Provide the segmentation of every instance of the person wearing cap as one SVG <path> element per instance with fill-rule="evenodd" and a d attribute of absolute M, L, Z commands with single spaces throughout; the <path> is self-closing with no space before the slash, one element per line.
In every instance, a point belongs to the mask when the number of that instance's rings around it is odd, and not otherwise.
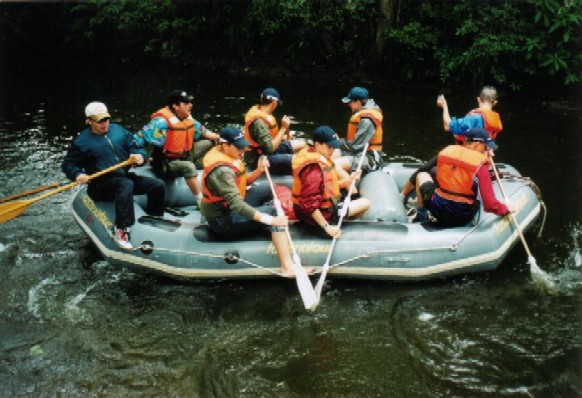
<path fill-rule="evenodd" d="M 372 171 L 378 169 L 381 164 L 381 156 L 383 137 L 383 126 L 382 128 L 383 117 L 381 109 L 370 96 L 368 90 L 363 87 L 353 87 L 342 101 L 350 107 L 352 114 L 348 124 L 346 138 L 342 143 L 341 150 L 344 155 L 349 155 L 354 157 L 348 162 L 342 162 L 341 167 L 345 170 L 349 170 L 357 163 L 356 158 L 360 156 L 366 144 L 368 144 L 368 151 L 362 167 L 363 171 Z"/>
<path fill-rule="evenodd" d="M 482 88 L 477 100 L 479 107 L 471 111 L 463 118 L 450 117 L 447 103 L 444 95 L 440 95 L 437 100 L 437 106 L 443 109 L 443 123 L 445 131 L 450 131 L 454 134 L 456 143 L 461 144 L 465 141 L 465 133 L 474 128 L 485 129 L 494 142 L 499 133 L 502 129 L 502 125 L 499 114 L 491 109 L 497 104 L 497 90 L 491 86 L 486 86 Z M 437 156 L 428 161 L 413 173 L 405 184 L 401 191 L 401 198 L 406 202 L 409 196 L 415 189 L 417 177 L 420 172 L 430 172 L 434 180 L 436 173 Z"/>
<path fill-rule="evenodd" d="M 433 215 L 441 226 L 462 226 L 468 224 L 473 218 L 479 209 L 477 194 L 480 193 L 484 210 L 504 217 L 510 211 L 506 205 L 498 201 L 495 196 L 489 171 L 489 165 L 488 156 L 491 150 L 496 150 L 497 146 L 487 132 L 480 128 L 474 128 L 465 133 L 465 142 L 461 145 L 449 145 L 437 155 L 436 178 L 436 185 L 430 174 L 426 172 L 418 173 L 416 185 L 419 208 L 416 214 L 410 221 L 426 221 L 430 219 Z"/>
<path fill-rule="evenodd" d="M 149 122 L 135 136 L 136 141 L 143 146 L 146 142 L 152 146 L 152 165 L 155 172 L 164 177 L 169 178 L 183 177 L 194 196 L 198 199 L 200 195 L 200 189 L 197 178 L 198 172 L 194 163 L 197 159 L 201 159 L 214 145 L 219 135 L 208 130 L 199 122 L 193 118 L 191 114 L 193 97 L 183 90 L 173 90 L 168 97 L 166 106 L 153 113 Z"/>
<path fill-rule="evenodd" d="M 209 151 L 203 159 L 204 168 L 202 184 L 203 196 L 201 206 L 201 213 L 207 220 L 209 228 L 219 235 L 230 237 L 244 234 L 269 226 L 273 243 L 277 251 L 283 277 L 294 277 L 293 264 L 290 254 L 288 242 L 283 229 L 279 228 L 288 226 L 288 220 L 286 216 L 278 216 L 275 207 L 272 202 L 273 198 L 270 188 L 268 184 L 254 184 L 250 190 L 246 187 L 251 185 L 264 173 L 265 167 L 269 167 L 269 161 L 264 157 L 258 162 L 258 167 L 248 174 L 242 158 L 243 154 L 250 144 L 246 139 L 243 132 L 232 126 L 228 126 L 220 130 L 220 138 L 219 145 Z"/>
<path fill-rule="evenodd" d="M 278 106 L 283 104 L 279 92 L 273 88 L 265 88 L 259 98 L 259 103 L 250 108 L 245 117 L 245 122 L 244 129 L 245 137 L 250 143 L 250 150 L 244 154 L 244 159 L 246 166 L 250 169 L 256 169 L 260 156 L 265 155 L 267 156 L 271 165 L 270 172 L 275 175 L 286 175 L 291 174 L 291 162 L 293 154 L 304 148 L 306 145 L 305 141 L 292 139 L 289 131 L 290 119 L 288 116 L 284 116 L 281 121 L 281 127 L 279 128 L 277 121 L 273 114 L 275 110 Z"/>
<path fill-rule="evenodd" d="M 293 159 L 292 165 L 293 175 L 292 198 L 294 211 L 297 217 L 308 224 L 321 227 L 330 237 L 338 237 L 340 233 L 339 227 L 335 224 L 338 219 L 338 203 L 341 197 L 340 192 L 341 188 L 349 189 L 353 179 L 360 179 L 361 171 L 347 175 L 347 178 L 340 178 L 334 162 L 331 157 L 335 149 L 339 148 L 342 143 L 333 129 L 328 126 L 319 126 L 312 132 L 313 146 L 301 150 Z M 363 197 L 350 201 L 347 217 L 356 218 L 364 214 L 370 206 L 369 200 Z"/>
<path fill-rule="evenodd" d="M 89 183 L 87 190 L 89 197 L 96 201 L 115 201 L 115 219 L 113 229 L 113 237 L 118 246 L 124 249 L 130 250 L 134 248 L 130 241 L 130 228 L 135 222 L 133 195 L 147 194 L 147 213 L 154 216 L 164 216 L 165 184 L 158 179 L 139 175 L 130 172 L 130 167 L 119 168 L 89 182 L 88 175 L 101 171 L 131 158 L 136 166 L 143 164 L 146 155 L 144 151 L 138 147 L 131 133 L 118 124 L 110 123 L 111 116 L 103 102 L 92 102 L 86 106 L 85 112 L 87 128 L 81 131 L 71 143 L 61 167 L 63 171 L 69 179 L 82 183 Z"/>
<path fill-rule="evenodd" d="M 467 113 L 467 115 L 461 118 L 451 117 L 449 111 L 447 102 L 444 95 L 440 95 L 437 100 L 437 106 L 442 109 L 442 116 L 444 129 L 454 134 L 457 143 L 462 143 L 465 139 L 464 134 L 472 128 L 481 128 L 486 130 L 493 141 L 495 141 L 498 135 L 502 130 L 502 125 L 499 113 L 493 111 L 493 107 L 498 103 L 497 98 L 497 90 L 491 86 L 484 86 L 481 90 L 477 100 L 478 107 Z"/>

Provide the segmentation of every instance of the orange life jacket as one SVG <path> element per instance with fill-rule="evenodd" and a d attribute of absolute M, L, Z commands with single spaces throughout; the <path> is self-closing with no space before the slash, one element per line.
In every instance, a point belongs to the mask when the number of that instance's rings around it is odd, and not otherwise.
<path fill-rule="evenodd" d="M 246 195 L 247 178 L 246 177 L 246 169 L 243 160 L 236 160 L 220 151 L 220 147 L 213 147 L 203 158 L 203 167 L 204 167 L 202 183 L 202 192 L 203 194 L 202 201 L 206 203 L 221 203 L 224 207 L 228 206 L 224 198 L 213 194 L 207 186 L 206 179 L 215 168 L 221 166 L 228 166 L 235 172 L 235 180 L 242 198 L 244 199 Z"/>
<path fill-rule="evenodd" d="M 255 141 L 251 136 L 250 131 L 250 127 L 252 123 L 258 119 L 262 119 L 268 127 L 272 138 L 274 139 L 277 135 L 279 131 L 278 125 L 275 117 L 260 109 L 258 105 L 254 105 L 256 106 L 251 107 L 245 116 L 245 123 L 244 130 L 245 138 L 250 142 L 250 146 L 260 154 L 265 152 L 260 148 L 260 144 Z"/>
<path fill-rule="evenodd" d="M 502 125 L 499 113 L 489 109 L 475 108 L 467 114 L 477 114 L 481 115 L 484 121 L 484 128 L 490 135 L 491 139 L 495 140 L 497 136 L 502 130 Z"/>
<path fill-rule="evenodd" d="M 376 127 L 376 131 L 369 144 L 368 150 L 375 150 L 379 151 L 382 150 L 383 130 L 382 126 L 383 116 L 380 110 L 374 109 L 366 109 L 364 108 L 353 114 L 349 120 L 346 137 L 348 141 L 352 141 L 355 137 L 355 135 L 359 123 L 362 118 L 371 118 Z"/>
<path fill-rule="evenodd" d="M 472 204 L 475 202 L 477 194 L 473 189 L 474 178 L 478 170 L 483 164 L 487 162 L 487 157 L 479 152 L 460 145 L 450 145 L 444 149 L 438 154 L 437 163 L 437 178 L 438 186 L 436 189 L 438 195 L 445 199 Z"/>
<path fill-rule="evenodd" d="M 181 120 L 166 106 L 151 115 L 151 119 L 158 117 L 163 117 L 166 121 L 168 126 L 168 130 L 166 135 L 166 139 L 164 144 L 162 150 L 166 157 L 174 159 L 178 158 L 182 158 L 192 149 L 194 141 L 194 119 L 190 116 L 183 120 Z"/>
<path fill-rule="evenodd" d="M 322 209 L 329 209 L 333 207 L 334 203 L 340 199 L 340 192 L 337 172 L 334 163 L 329 159 L 318 153 L 312 148 L 304 148 L 293 157 L 292 162 L 293 185 L 292 186 L 292 199 L 293 203 L 297 204 L 301 193 L 302 183 L 299 175 L 302 169 L 309 164 L 317 164 L 321 167 L 323 174 L 324 188 Z"/>

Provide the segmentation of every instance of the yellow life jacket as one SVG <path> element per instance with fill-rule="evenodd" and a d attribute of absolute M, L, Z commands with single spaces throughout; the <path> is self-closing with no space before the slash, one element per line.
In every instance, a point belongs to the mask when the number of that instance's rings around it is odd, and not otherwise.
<path fill-rule="evenodd" d="M 293 203 L 297 204 L 301 193 L 302 183 L 300 177 L 300 173 L 303 168 L 310 164 L 317 164 L 321 167 L 323 174 L 324 188 L 322 209 L 329 209 L 333 207 L 334 203 L 340 199 L 340 192 L 337 173 L 333 161 L 318 153 L 312 148 L 304 148 L 295 155 L 292 160 L 292 172 L 293 176 L 292 195 L 292 199 Z"/>
<path fill-rule="evenodd" d="M 383 116 L 381 112 L 377 109 L 366 109 L 364 108 L 354 113 L 349 120 L 346 137 L 348 141 L 352 141 L 354 139 L 357 128 L 362 118 L 371 118 L 376 127 L 375 135 L 370 139 L 368 150 L 376 150 L 378 151 L 382 150 L 383 130 L 382 126 Z"/>
<path fill-rule="evenodd" d="M 235 180 L 242 198 L 244 199 L 246 195 L 247 178 L 246 177 L 246 169 L 243 160 L 236 160 L 220 151 L 220 147 L 218 146 L 213 148 L 207 153 L 203 159 L 204 172 L 202 182 L 202 192 L 203 194 L 202 201 L 206 203 L 222 203 L 224 207 L 228 206 L 224 198 L 213 194 L 206 184 L 206 179 L 215 168 L 221 166 L 228 166 L 235 172 Z"/>
<path fill-rule="evenodd" d="M 487 158 L 484 154 L 461 145 L 450 145 L 444 149 L 438 154 L 436 175 L 438 184 L 436 190 L 439 196 L 445 199 L 472 204 L 475 202 L 477 194 L 473 189 L 473 185 L 476 174 L 479 168 L 487 162 Z"/>
<path fill-rule="evenodd" d="M 251 107 L 245 116 L 245 123 L 244 130 L 245 138 L 250 142 L 250 146 L 260 154 L 264 152 L 260 147 L 260 144 L 255 141 L 251 136 L 250 131 L 250 127 L 252 123 L 258 119 L 262 119 L 268 127 L 272 138 L 274 139 L 277 135 L 279 131 L 278 125 L 275 117 L 260 109 L 258 105 L 254 105 L 256 106 Z"/>
<path fill-rule="evenodd" d="M 180 120 L 167 106 L 162 108 L 151 115 L 151 119 L 158 117 L 163 117 L 166 121 L 168 126 L 168 130 L 166 135 L 166 139 L 164 144 L 162 150 L 166 157 L 174 159 L 178 158 L 182 158 L 192 149 L 194 141 L 194 119 L 190 116 L 183 120 Z"/>

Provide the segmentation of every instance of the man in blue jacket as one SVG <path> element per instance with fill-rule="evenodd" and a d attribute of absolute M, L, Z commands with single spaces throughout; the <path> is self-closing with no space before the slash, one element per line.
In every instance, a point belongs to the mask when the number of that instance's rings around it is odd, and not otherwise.
<path fill-rule="evenodd" d="M 89 175 L 113 166 L 131 158 L 136 166 L 144 163 L 145 152 L 137 147 L 132 135 L 120 125 L 110 123 L 110 115 L 105 105 L 99 101 L 88 104 L 85 110 L 87 128 L 80 132 L 72 142 L 68 151 L 62 163 L 62 170 L 69 179 L 82 183 L 87 183 Z M 130 167 L 123 167 L 90 181 L 87 191 L 89 196 L 96 201 L 115 201 L 115 207 L 116 217 L 113 229 L 113 239 L 121 249 L 132 250 L 133 246 L 130 242 L 130 228 L 135 222 L 133 195 L 147 194 L 148 198 L 146 212 L 154 216 L 163 216 L 164 208 L 165 186 L 163 182 L 155 178 L 140 176 L 130 172 Z"/>

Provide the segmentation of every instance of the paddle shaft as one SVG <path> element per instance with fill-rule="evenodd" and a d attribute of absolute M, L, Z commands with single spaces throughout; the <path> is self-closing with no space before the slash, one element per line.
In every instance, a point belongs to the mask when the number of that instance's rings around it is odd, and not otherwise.
<path fill-rule="evenodd" d="M 320 299 L 321 293 L 326 276 L 328 271 L 331 258 L 337 239 L 337 237 L 334 237 L 331 244 L 326 260 L 323 266 L 321 275 L 316 285 L 315 289 L 318 299 L 317 305 Z M 351 183 L 345 200 L 344 201 L 342 209 L 338 223 L 338 228 L 340 228 L 344 218 L 347 214 L 349 210 L 349 205 L 351 201 L 351 196 L 357 180 L 353 179 Z M 366 156 L 369 143 L 366 144 L 363 149 L 357 168 L 355 172 L 359 172 L 361 170 L 365 156 Z"/>
<path fill-rule="evenodd" d="M 0 199 L 0 203 L 2 203 L 16 199 L 21 197 L 30 195 L 47 190 L 53 188 L 57 187 L 61 184 L 57 182 L 49 185 L 37 188 L 17 194 L 16 194 Z"/>
<path fill-rule="evenodd" d="M 129 158 L 125 161 L 100 171 L 88 176 L 88 180 L 94 179 L 118 169 L 133 164 L 133 159 Z M 79 182 L 75 181 L 52 191 L 44 194 L 32 199 L 26 201 L 31 204 L 56 194 L 72 188 L 80 184 Z"/>
<path fill-rule="evenodd" d="M 509 214 L 513 223 L 517 230 L 525 250 L 529 258 L 533 258 L 533 256 L 526 241 L 522 231 L 514 216 L 511 210 Z M 498 182 L 501 193 L 507 204 L 507 197 L 496 166 L 494 162 L 492 157 L 490 157 L 491 164 Z"/>

